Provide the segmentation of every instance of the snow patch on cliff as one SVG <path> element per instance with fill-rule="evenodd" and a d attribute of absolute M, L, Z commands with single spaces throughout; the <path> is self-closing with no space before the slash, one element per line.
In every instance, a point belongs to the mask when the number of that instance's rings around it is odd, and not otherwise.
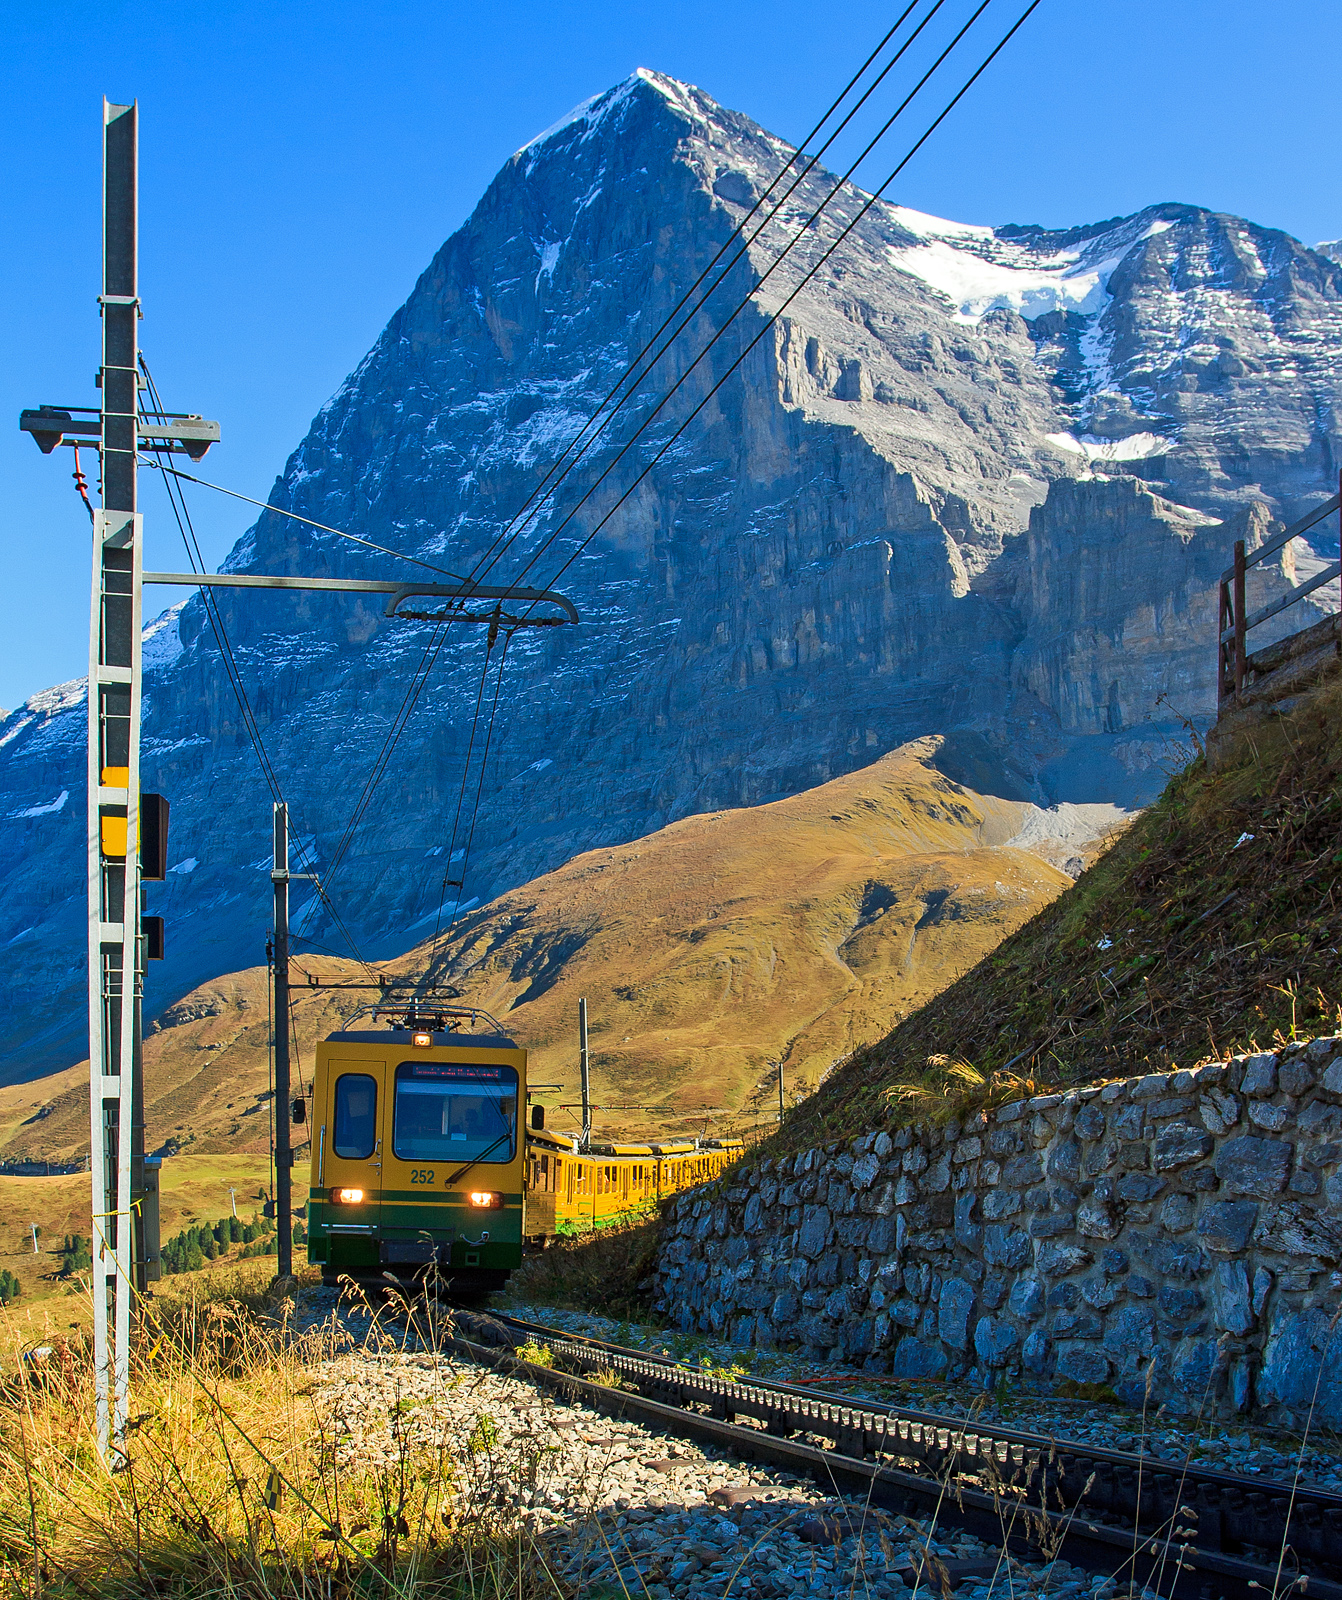
<path fill-rule="evenodd" d="M 10 820 L 29 818 L 61 812 L 69 798 L 69 791 L 63 788 L 59 795 L 52 801 L 38 804 L 22 809 L 9 812 Z"/>
<path fill-rule="evenodd" d="M 181 613 L 187 602 L 183 601 L 171 607 L 144 627 L 142 634 L 142 666 L 145 671 L 169 667 L 182 653 L 184 648 L 180 639 L 178 626 Z"/>
<path fill-rule="evenodd" d="M 1080 439 L 1069 433 L 1048 433 L 1045 438 L 1065 453 L 1084 455 L 1088 461 L 1115 462 L 1144 459 L 1161 453 L 1170 448 L 1173 441 L 1166 437 L 1149 432 L 1140 432 L 1119 440 L 1099 440 L 1084 435 Z"/>
<path fill-rule="evenodd" d="M 896 268 L 917 277 L 949 298 L 956 307 L 955 320 L 975 324 L 990 309 L 1008 308 L 1029 320 L 1057 309 L 1091 315 L 1102 309 L 1107 296 L 1109 279 L 1135 241 L 1119 229 L 1112 240 L 1103 234 L 1076 248 L 1047 253 L 1013 239 L 1000 238 L 992 228 L 949 221 L 900 207 L 893 207 L 894 220 L 924 242 L 914 246 L 891 246 L 889 259 Z M 1138 237 L 1147 239 L 1170 228 L 1170 222 L 1156 219 Z"/>
<path fill-rule="evenodd" d="M 42 716 L 52 717 L 87 702 L 87 677 L 74 680 L 70 680 L 37 693 L 25 703 L 25 709 Z"/>

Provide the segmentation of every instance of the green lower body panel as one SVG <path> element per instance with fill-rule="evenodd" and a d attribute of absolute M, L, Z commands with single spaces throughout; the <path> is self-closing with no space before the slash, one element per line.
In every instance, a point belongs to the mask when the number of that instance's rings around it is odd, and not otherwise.
<path fill-rule="evenodd" d="M 501 1208 L 482 1210 L 448 1196 L 425 1196 L 384 1193 L 377 1204 L 366 1209 L 333 1206 L 322 1191 L 313 1191 L 309 1206 L 309 1259 L 322 1265 L 328 1281 L 346 1275 L 357 1279 L 380 1278 L 386 1272 L 399 1279 L 420 1276 L 432 1265 L 441 1273 L 480 1279 L 481 1288 L 499 1287 L 522 1260 L 522 1195 L 506 1195 Z"/>

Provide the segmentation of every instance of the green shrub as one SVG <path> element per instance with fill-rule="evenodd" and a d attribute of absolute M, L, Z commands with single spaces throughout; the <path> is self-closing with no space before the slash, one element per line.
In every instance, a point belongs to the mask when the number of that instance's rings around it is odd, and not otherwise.
<path fill-rule="evenodd" d="M 59 1274 L 62 1278 L 69 1277 L 80 1271 L 92 1269 L 91 1247 L 89 1240 L 77 1234 L 65 1234 L 61 1251 Z"/>

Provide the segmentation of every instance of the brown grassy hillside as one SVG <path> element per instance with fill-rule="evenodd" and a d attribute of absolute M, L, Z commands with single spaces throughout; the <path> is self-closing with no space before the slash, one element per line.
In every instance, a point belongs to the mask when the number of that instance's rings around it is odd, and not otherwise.
<path fill-rule="evenodd" d="M 975 795 L 935 771 L 938 740 L 923 740 L 888 755 L 867 769 L 771 805 L 688 818 L 632 844 L 590 853 L 467 916 L 433 953 L 425 945 L 387 966 L 397 972 L 433 971 L 498 1016 L 533 1053 L 533 1078 L 564 1087 L 541 1098 L 553 1105 L 577 1099 L 576 1007 L 580 995 L 589 997 L 595 1094 L 608 1109 L 598 1123 L 609 1132 L 694 1127 L 696 1108 L 772 1107 L 777 1060 L 782 1059 L 790 1095 L 810 1091 L 836 1060 L 882 1034 L 973 965 L 1072 881 L 1044 858 L 1083 853 L 1082 829 L 1060 843 L 1034 808 Z M 165 1013 L 146 1037 L 146 1124 L 151 1148 L 172 1136 L 193 1153 L 265 1152 L 269 1141 L 266 974 L 254 968 L 203 985 Z M 60 1079 L 0 1092 L 2 1154 L 61 1156 L 86 1149 L 86 1079 L 74 1068 Z M 310 1070 L 313 1046 L 365 997 L 295 990 L 294 1023 L 299 1076 Z M 304 957 L 301 966 L 331 976 L 358 976 L 352 963 Z M 1028 821 L 1032 852 L 1006 846 Z M 1106 808 L 1096 807 L 1081 822 L 1100 826 Z"/>
<path fill-rule="evenodd" d="M 772 1106 L 779 1059 L 792 1094 L 809 1092 L 833 1063 L 930 998 L 1071 881 L 1036 855 L 1004 846 L 1020 829 L 1024 807 L 972 794 L 933 769 L 936 740 L 902 748 L 859 772 L 771 805 L 686 818 L 634 844 L 589 853 L 495 903 L 440 947 L 433 968 L 501 1017 L 531 1049 L 535 1077 L 565 1085 L 557 1101 L 576 1099 L 576 1011 L 579 995 L 589 996 L 594 1079 L 601 1101 L 647 1110 L 610 1111 L 607 1126 L 649 1130 L 696 1107 Z"/>
<path fill-rule="evenodd" d="M 91 1314 L 91 1302 L 80 1284 L 57 1281 L 61 1243 L 66 1233 L 90 1235 L 90 1178 L 86 1172 L 51 1177 L 23 1177 L 0 1174 L 0 1266 L 18 1277 L 23 1289 L 14 1309 L 18 1314 L 55 1296 L 63 1301 L 57 1328 L 68 1322 L 85 1323 Z M 166 1240 L 186 1226 L 204 1222 L 212 1224 L 230 1213 L 229 1188 L 235 1189 L 238 1214 L 248 1219 L 260 1207 L 259 1192 L 268 1180 L 268 1159 L 254 1154 L 186 1155 L 164 1162 L 160 1192 L 162 1237 Z M 30 1225 L 39 1225 L 38 1253 L 33 1254 Z"/>
<path fill-rule="evenodd" d="M 1334 683 L 1241 738 L 1215 773 L 1201 756 L 1171 781 L 1161 799 L 1072 887 L 928 1004 L 842 1068 L 818 1095 L 790 1116 L 779 1145 L 795 1148 L 891 1120 L 900 1110 L 888 1097 L 893 1086 L 937 1080 L 928 1059 L 946 1056 L 966 1061 L 985 1077 L 1008 1070 L 1048 1087 L 1192 1064 L 1292 1037 L 1342 1030 L 1339 952 L 1342 948 L 1342 688 Z"/>
<path fill-rule="evenodd" d="M 150 1025 L 144 1047 L 147 1148 L 152 1150 L 172 1138 L 190 1154 L 265 1156 L 270 1149 L 269 1030 L 266 968 L 254 968 L 203 984 Z M 0 1090 L 0 1156 L 63 1159 L 87 1154 L 87 1063 L 50 1078 Z M 339 1025 L 341 1016 L 361 1003 L 357 995 L 320 993 L 299 995 L 294 1005 L 296 1080 L 309 1074 L 315 1040 Z M 334 976 L 360 975 L 354 964 L 325 959 L 303 961 L 304 967 Z"/>

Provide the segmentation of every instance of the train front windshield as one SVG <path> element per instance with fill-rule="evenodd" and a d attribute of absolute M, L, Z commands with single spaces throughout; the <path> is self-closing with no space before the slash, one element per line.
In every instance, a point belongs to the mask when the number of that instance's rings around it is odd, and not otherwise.
<path fill-rule="evenodd" d="M 519 1077 L 513 1067 L 432 1061 L 407 1061 L 396 1068 L 393 1145 L 396 1157 L 410 1161 L 510 1161 L 515 1153 Z"/>

